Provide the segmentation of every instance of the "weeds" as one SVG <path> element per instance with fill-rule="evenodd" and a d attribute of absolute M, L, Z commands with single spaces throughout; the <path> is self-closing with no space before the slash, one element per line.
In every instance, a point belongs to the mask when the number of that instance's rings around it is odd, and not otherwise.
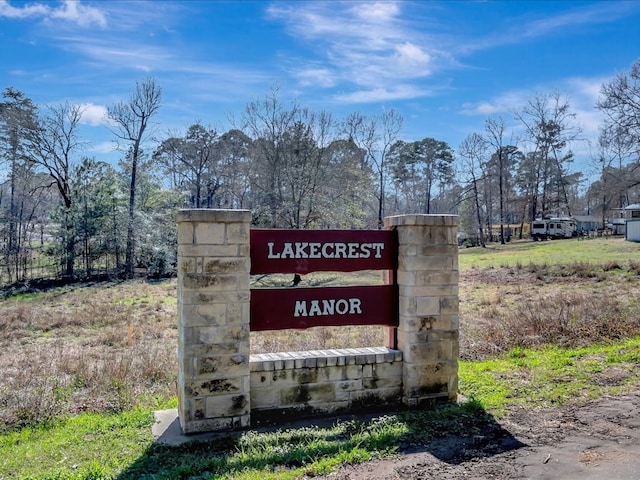
<path fill-rule="evenodd" d="M 466 358 L 484 358 L 518 347 L 528 347 L 553 344 L 564 347 L 575 347 L 598 342 L 606 342 L 634 336 L 640 334 L 640 307 L 635 300 L 640 290 L 640 283 L 635 277 L 621 276 L 617 272 L 619 268 L 606 272 L 600 267 L 582 263 L 574 263 L 550 269 L 528 267 L 529 274 L 523 273 L 514 277 L 513 272 L 504 270 L 501 276 L 494 269 L 487 273 L 486 280 L 491 282 L 473 296 L 462 290 L 461 311 L 461 357 Z M 481 273 L 476 270 L 474 280 L 480 282 Z M 518 298 L 508 302 L 503 301 L 509 296 Z M 527 282 L 530 288 L 522 287 Z"/>
<path fill-rule="evenodd" d="M 10 299 L 0 302 L 0 328 L 4 333 L 0 338 L 0 361 L 4 367 L 0 371 L 0 431 L 46 423 L 57 417 L 82 412 L 120 412 L 159 398 L 165 401 L 173 396 L 176 373 L 176 354 L 175 307 L 158 308 L 158 303 L 144 299 L 149 307 L 141 307 L 143 300 L 124 305 L 118 300 L 134 293 L 138 299 L 141 292 L 152 295 L 152 291 L 145 283 L 133 282 L 117 287 L 62 289 L 34 295 L 27 299 Z"/>
<path fill-rule="evenodd" d="M 175 315 L 175 281 L 150 283 L 134 282 L 106 283 L 84 288 L 78 285 L 0 300 L 0 386 L 0 430 L 46 423 L 59 416 L 84 412 L 113 413 L 136 407 L 167 402 L 175 396 L 177 329 Z M 464 359 L 488 358 L 517 347 L 534 347 L 551 344 L 574 347 L 597 342 L 607 342 L 640 334 L 640 305 L 635 301 L 640 293 L 640 261 L 623 258 L 615 261 L 610 259 L 601 264 L 579 261 L 556 264 L 519 259 L 504 267 L 478 268 L 471 266 L 461 273 L 460 292 L 460 353 Z M 251 333 L 251 353 L 385 345 L 387 334 L 384 327 L 339 327 L 291 331 Z M 303 279 L 308 283 L 330 284 L 339 280 L 330 274 Z M 381 281 L 376 272 L 352 281 Z M 259 279 L 259 283 L 280 281 L 285 285 L 291 278 Z"/>

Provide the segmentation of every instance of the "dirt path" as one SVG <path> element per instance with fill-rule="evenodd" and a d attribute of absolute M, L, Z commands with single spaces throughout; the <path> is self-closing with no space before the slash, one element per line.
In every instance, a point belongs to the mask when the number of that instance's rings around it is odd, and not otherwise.
<path fill-rule="evenodd" d="M 328 480 L 379 480 L 402 479 L 473 480 L 504 479 L 557 480 L 640 480 L 640 391 L 631 394 L 604 397 L 586 405 L 534 410 L 517 410 L 481 432 L 471 432 L 466 436 L 454 436 L 435 439 L 419 451 L 407 451 L 396 457 L 379 460 L 360 465 L 343 467 L 340 471 L 320 478 Z"/>

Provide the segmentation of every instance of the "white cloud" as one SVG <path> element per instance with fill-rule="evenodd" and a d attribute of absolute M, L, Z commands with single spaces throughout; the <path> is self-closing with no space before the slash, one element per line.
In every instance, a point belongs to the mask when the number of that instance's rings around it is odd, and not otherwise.
<path fill-rule="evenodd" d="M 438 66 L 438 60 L 446 58 L 434 45 L 433 39 L 427 41 L 424 31 L 402 19 L 402 2 L 301 2 L 282 7 L 277 4 L 268 9 L 271 18 L 285 22 L 292 36 L 307 41 L 307 46 L 316 50 L 316 56 L 311 60 L 296 61 L 297 68 L 293 73 L 303 87 L 314 86 L 319 88 L 346 87 L 342 90 L 355 90 L 355 93 L 341 94 L 333 97 L 345 102 L 375 102 L 384 99 L 406 99 L 423 97 L 428 90 L 410 82 L 415 79 L 423 79 L 431 75 Z"/>
<path fill-rule="evenodd" d="M 36 16 L 39 17 L 46 16 L 50 10 L 50 8 L 41 4 L 30 4 L 19 8 L 11 6 L 7 0 L 0 0 L 0 17 L 15 18 L 22 19 Z"/>
<path fill-rule="evenodd" d="M 462 37 L 458 38 L 458 45 L 452 46 L 459 54 L 470 54 L 476 51 L 491 49 L 505 45 L 512 45 L 530 41 L 534 38 L 552 35 L 558 32 L 564 33 L 572 29 L 584 29 L 586 25 L 592 25 L 610 22 L 629 14 L 629 12 L 636 8 L 635 2 L 617 1 L 619 2 L 596 2 L 586 5 L 576 3 L 574 8 L 559 14 L 532 19 L 528 16 L 514 16 L 506 17 L 502 23 L 491 29 L 489 35 L 469 38 L 464 41 Z M 571 1 L 567 7 L 572 8 Z"/>
<path fill-rule="evenodd" d="M 66 48 L 71 49 L 89 58 L 97 61 L 101 64 L 125 67 L 149 73 L 161 65 L 167 64 L 174 55 L 167 49 L 155 46 L 140 44 L 131 44 L 123 47 L 121 40 L 111 39 L 90 38 L 80 35 L 68 35 L 66 36 L 59 36 L 57 40 L 64 44 Z"/>
<path fill-rule="evenodd" d="M 93 126 L 103 126 L 108 123 L 107 110 L 105 106 L 100 105 L 96 105 L 92 103 L 86 103 L 78 105 L 82 112 L 82 123 L 87 124 Z"/>
<path fill-rule="evenodd" d="M 17 7 L 12 6 L 7 0 L 0 0 L 0 17 L 23 19 L 30 18 L 38 18 L 50 22 L 54 20 L 64 20 L 86 28 L 96 25 L 101 28 L 107 27 L 107 18 L 103 11 L 97 8 L 88 6 L 81 4 L 80 0 L 64 0 L 58 7 L 53 7 L 49 4 L 37 3 L 28 4 Z"/>
<path fill-rule="evenodd" d="M 494 98 L 476 103 L 464 103 L 460 111 L 461 114 L 469 116 L 490 116 L 511 113 L 524 106 L 531 96 L 531 90 L 515 90 L 517 91 L 506 92 Z"/>
<path fill-rule="evenodd" d="M 318 85 L 324 88 L 329 88 L 336 85 L 336 80 L 334 72 L 328 68 L 316 68 L 310 67 L 308 68 L 304 68 L 294 73 L 294 75 L 299 79 L 301 86 L 309 86 Z"/>
<path fill-rule="evenodd" d="M 350 10 L 355 16 L 370 22 L 385 22 L 391 20 L 400 13 L 400 9 L 397 3 L 386 1 L 388 2 L 366 3 L 359 3 Z"/>
<path fill-rule="evenodd" d="M 425 75 L 429 73 L 428 67 L 431 60 L 431 55 L 430 55 L 420 47 L 409 42 L 395 46 L 396 54 L 396 59 L 399 66 L 408 71 L 413 71 L 417 74 L 421 75 Z"/>
<path fill-rule="evenodd" d="M 397 85 L 391 88 L 386 88 L 382 87 L 365 90 L 360 90 L 349 93 L 345 93 L 334 96 L 335 100 L 345 103 L 368 103 L 389 101 L 396 100 L 404 100 L 428 96 L 432 93 L 431 92 L 412 85 Z"/>
<path fill-rule="evenodd" d="M 90 152 L 102 154 L 110 154 L 117 150 L 117 143 L 113 141 L 107 141 L 94 144 L 88 149 Z"/>

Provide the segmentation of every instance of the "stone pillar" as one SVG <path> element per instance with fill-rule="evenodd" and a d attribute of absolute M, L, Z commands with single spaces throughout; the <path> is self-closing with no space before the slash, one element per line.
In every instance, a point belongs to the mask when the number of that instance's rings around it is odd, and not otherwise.
<path fill-rule="evenodd" d="M 185 434 L 244 427 L 250 425 L 249 308 L 250 295 L 249 284 L 250 261 L 249 240 L 251 212 L 243 210 L 188 209 L 179 211 L 177 216 L 178 232 L 178 411 L 181 428 Z"/>
<path fill-rule="evenodd" d="M 458 268 L 457 225 L 458 217 L 454 215 L 399 215 L 385 218 L 385 228 L 397 229 L 399 242 L 399 253 L 397 279 L 399 290 L 399 326 L 397 330 L 397 348 L 403 352 L 403 403 L 410 408 L 417 408 L 440 399 L 456 400 L 457 396 L 459 343 L 458 286 L 459 275 Z"/>

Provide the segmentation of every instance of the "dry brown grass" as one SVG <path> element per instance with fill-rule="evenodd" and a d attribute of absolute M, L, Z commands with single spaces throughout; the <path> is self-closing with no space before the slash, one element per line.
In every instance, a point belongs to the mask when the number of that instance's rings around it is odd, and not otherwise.
<path fill-rule="evenodd" d="M 614 273 L 582 264 L 576 264 L 552 269 L 547 267 L 522 269 L 506 268 L 469 271 L 462 275 L 460 311 L 461 321 L 460 339 L 462 357 L 471 359 L 481 358 L 521 346 L 532 346 L 550 344 L 572 347 L 640 335 L 640 305 L 637 301 L 640 291 L 640 277 L 628 267 L 626 274 Z M 614 270 L 621 270 L 619 265 Z"/>
<path fill-rule="evenodd" d="M 0 361 L 3 367 L 0 371 L 0 428 L 38 423 L 49 420 L 61 414 L 83 411 L 121 411 L 143 402 L 165 401 L 174 395 L 177 335 L 175 324 L 175 282 L 152 285 L 142 281 L 119 284 L 107 283 L 93 286 L 57 289 L 28 298 L 8 298 L 0 303 Z"/>
<path fill-rule="evenodd" d="M 176 285 L 174 280 L 155 283 L 136 281 L 57 289 L 37 294 L 31 298 L 10 297 L 0 302 L 0 429 L 43 422 L 62 414 L 84 411 L 119 411 L 137 405 L 156 405 L 174 397 L 177 366 Z M 461 354 L 464 358 L 480 358 L 518 346 L 531 346 L 550 342 L 565 345 L 577 345 L 640 334 L 640 262 L 609 271 L 579 264 L 561 268 L 535 265 L 471 270 L 460 275 L 460 332 Z M 341 327 L 337 328 L 316 328 L 305 331 L 262 332 L 250 334 L 252 353 L 384 345 L 385 331 L 383 327 Z M 338 280 L 326 277 L 312 280 L 321 284 Z"/>

